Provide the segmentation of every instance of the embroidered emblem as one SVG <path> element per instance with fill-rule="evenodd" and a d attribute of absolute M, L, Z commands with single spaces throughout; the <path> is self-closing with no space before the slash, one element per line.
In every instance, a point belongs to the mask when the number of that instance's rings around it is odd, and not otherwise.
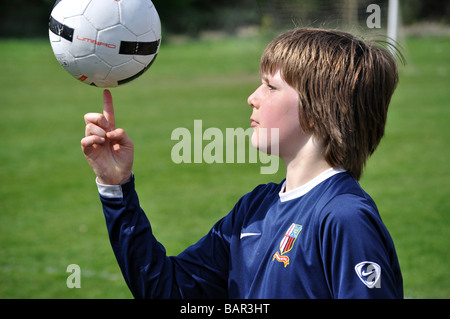
<path fill-rule="evenodd" d="M 276 260 L 275 259 L 279 262 L 283 262 L 285 268 L 288 264 L 289 264 L 290 260 L 288 256 L 283 255 L 287 253 L 293 248 L 295 241 L 300 233 L 302 229 L 302 225 L 300 225 L 293 223 L 286 232 L 281 242 L 280 243 L 280 251 L 275 253 L 272 260 Z"/>

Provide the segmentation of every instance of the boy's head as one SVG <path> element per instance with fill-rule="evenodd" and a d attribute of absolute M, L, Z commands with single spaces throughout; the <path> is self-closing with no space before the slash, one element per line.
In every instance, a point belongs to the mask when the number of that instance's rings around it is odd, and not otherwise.
<path fill-rule="evenodd" d="M 262 55 L 260 70 L 262 75 L 268 74 L 273 75 L 279 70 L 284 80 L 299 93 L 299 119 L 302 130 L 312 134 L 323 142 L 325 159 L 333 167 L 347 169 L 356 179 L 360 179 L 366 160 L 375 150 L 384 134 L 388 105 L 398 82 L 398 72 L 395 59 L 388 50 L 373 43 L 367 43 L 347 33 L 333 30 L 309 29 L 294 29 L 275 38 L 267 47 Z"/>

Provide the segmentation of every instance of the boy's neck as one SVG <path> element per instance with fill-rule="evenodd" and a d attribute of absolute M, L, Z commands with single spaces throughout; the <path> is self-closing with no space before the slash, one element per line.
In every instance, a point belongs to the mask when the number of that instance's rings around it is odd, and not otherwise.
<path fill-rule="evenodd" d="M 286 186 L 284 191 L 289 191 L 305 184 L 323 172 L 331 168 L 331 167 L 325 159 L 323 153 L 323 148 L 321 144 L 316 141 L 311 137 L 307 143 L 301 147 L 295 155 L 289 158 L 282 158 L 286 166 Z"/>

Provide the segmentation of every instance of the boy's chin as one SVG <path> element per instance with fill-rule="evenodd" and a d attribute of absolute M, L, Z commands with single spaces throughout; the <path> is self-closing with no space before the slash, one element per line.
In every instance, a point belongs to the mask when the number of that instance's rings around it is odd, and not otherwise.
<path fill-rule="evenodd" d="M 274 149 L 279 144 L 272 145 L 271 139 L 266 136 L 268 135 L 260 136 L 256 130 L 252 133 L 251 140 L 251 145 L 259 151 L 267 154 L 268 155 L 274 155 L 278 156 L 279 154 Z"/>

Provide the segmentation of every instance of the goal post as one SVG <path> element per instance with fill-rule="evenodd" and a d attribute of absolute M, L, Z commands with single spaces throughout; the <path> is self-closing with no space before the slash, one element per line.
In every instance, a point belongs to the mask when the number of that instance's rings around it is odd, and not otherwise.
<path fill-rule="evenodd" d="M 388 16 L 387 31 L 388 41 L 392 41 L 394 45 L 397 41 L 398 30 L 399 8 L 399 0 L 389 0 L 388 12 Z"/>

